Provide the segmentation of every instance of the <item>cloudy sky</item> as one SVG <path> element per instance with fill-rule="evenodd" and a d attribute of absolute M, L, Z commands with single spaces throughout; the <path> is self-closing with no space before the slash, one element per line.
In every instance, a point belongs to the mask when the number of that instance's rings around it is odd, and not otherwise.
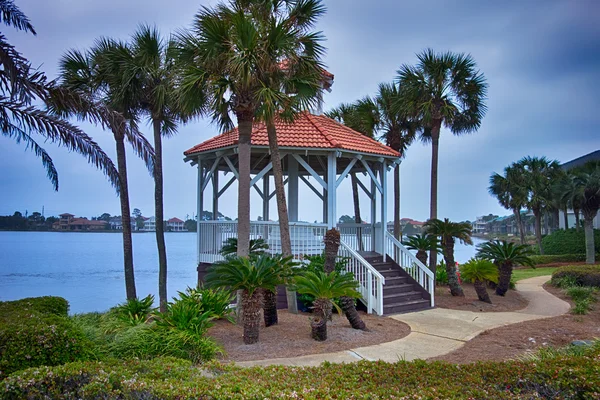
<path fill-rule="evenodd" d="M 479 131 L 467 136 L 455 137 L 448 131 L 442 131 L 439 164 L 439 216 L 459 220 L 474 219 L 478 214 L 506 213 L 487 192 L 489 174 L 526 155 L 545 156 L 564 162 L 600 148 L 598 129 L 600 118 L 600 2 L 595 0 L 464 1 L 429 0 L 425 1 L 386 1 L 326 0 L 328 11 L 317 27 L 327 38 L 326 64 L 335 77 L 333 91 L 325 97 L 325 109 L 374 93 L 379 83 L 393 80 L 400 65 L 416 63 L 415 54 L 428 47 L 438 50 L 471 53 L 489 82 L 488 112 Z M 36 37 L 4 27 L 2 31 L 19 50 L 51 77 L 55 77 L 60 56 L 70 48 L 87 49 L 100 35 L 126 39 L 141 22 L 155 24 L 166 34 L 189 25 L 200 5 L 217 3 L 182 0 L 114 0 L 92 1 L 70 0 L 18 0 L 17 4 L 31 19 L 38 33 Z M 45 145 L 59 171 L 60 191 L 54 193 L 38 158 L 11 140 L 0 136 L 0 215 L 45 209 L 46 216 L 66 212 L 87 216 L 120 213 L 119 200 L 102 174 L 86 163 L 82 157 L 50 144 Z M 195 212 L 195 170 L 183 162 L 183 151 L 217 134 L 218 130 L 205 120 L 180 127 L 178 136 L 165 142 L 165 215 L 183 218 Z M 422 220 L 427 219 L 429 203 L 430 147 L 418 143 L 409 148 L 402 166 L 402 216 Z M 153 182 L 140 161 L 130 154 L 128 161 L 131 206 L 140 208 L 145 215 L 153 215 Z M 317 198 L 303 189 L 299 218 L 310 221 L 321 218 L 320 205 L 316 206 Z M 82 125 L 110 156 L 115 156 L 113 136 L 97 127 Z M 347 181 L 338 196 L 338 214 L 353 214 Z M 236 197 L 232 191 L 220 209 L 230 217 L 236 214 Z M 260 210 L 259 199 L 253 196 L 252 218 L 256 218 Z"/>

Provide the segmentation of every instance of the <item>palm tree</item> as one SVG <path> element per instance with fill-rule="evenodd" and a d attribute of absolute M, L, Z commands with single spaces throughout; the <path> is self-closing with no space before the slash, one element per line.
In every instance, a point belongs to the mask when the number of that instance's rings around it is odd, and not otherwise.
<path fill-rule="evenodd" d="M 379 113 L 379 125 L 378 129 L 382 134 L 383 138 L 388 146 L 399 152 L 401 159 L 405 157 L 406 151 L 415 139 L 418 129 L 417 122 L 409 118 L 398 108 L 399 92 L 397 85 L 393 83 L 380 83 L 377 95 L 375 99 Z M 400 165 L 398 162 L 394 169 L 394 235 L 396 239 L 401 240 L 402 235 L 401 231 L 400 216 Z"/>
<path fill-rule="evenodd" d="M 573 170 L 567 171 L 559 182 L 553 187 L 554 191 L 553 195 L 559 199 L 563 206 L 565 229 L 568 229 L 568 208 L 572 209 L 575 215 L 575 227 L 576 231 L 580 231 L 580 222 L 581 200 L 577 195 L 577 186 L 576 177 Z"/>
<path fill-rule="evenodd" d="M 486 288 L 486 281 L 497 281 L 498 277 L 498 269 L 495 264 L 488 260 L 482 259 L 471 259 L 466 263 L 462 264 L 460 268 L 461 275 L 465 281 L 472 281 L 479 300 L 488 303 L 492 303 Z"/>
<path fill-rule="evenodd" d="M 525 235 L 523 223 L 521 216 L 521 210 L 525 205 L 527 198 L 527 190 L 519 169 L 513 166 L 505 167 L 504 176 L 496 173 L 492 174 L 490 178 L 490 185 L 488 189 L 489 193 L 498 199 L 499 202 L 504 208 L 512 210 L 518 226 L 521 244 L 525 244 Z"/>
<path fill-rule="evenodd" d="M 112 161 L 92 138 L 57 114 L 37 107 L 32 104 L 38 99 L 52 109 L 52 98 L 61 95 L 62 100 L 66 102 L 74 99 L 74 95 L 58 91 L 54 82 L 49 82 L 43 72 L 33 69 L 29 61 L 0 33 L 0 63 L 2 67 L 0 74 L 0 128 L 2 135 L 13 139 L 18 143 L 22 142 L 40 158 L 55 191 L 59 188 L 58 173 L 51 157 L 37 142 L 32 133 L 37 134 L 45 140 L 65 147 L 86 157 L 89 163 L 101 169 L 118 192 L 119 188 L 119 174 Z M 36 35 L 36 31 L 27 17 L 11 0 L 1 0 L 0 5 L 0 19 L 6 25 Z M 100 117 L 99 113 L 96 109 L 95 116 Z"/>
<path fill-rule="evenodd" d="M 397 72 L 400 86 L 399 106 L 403 113 L 419 120 L 423 127 L 423 138 L 432 142 L 431 188 L 430 219 L 437 219 L 437 194 L 439 138 L 442 125 L 448 128 L 456 135 L 475 132 L 479 127 L 487 109 L 486 103 L 487 85 L 484 75 L 479 71 L 473 58 L 463 53 L 457 54 L 450 52 L 436 53 L 430 48 L 418 55 L 419 63 L 415 66 L 403 64 Z M 434 269 L 437 262 L 436 252 L 432 251 L 429 264 Z"/>
<path fill-rule="evenodd" d="M 544 157 L 531 157 L 527 156 L 520 160 L 512 166 L 522 175 L 523 181 L 528 191 L 527 206 L 534 214 L 535 218 L 535 232 L 540 254 L 544 254 L 542 245 L 541 220 L 543 210 L 549 203 L 552 196 L 551 189 L 551 184 L 558 174 L 561 165 L 556 161 L 551 161 Z"/>
<path fill-rule="evenodd" d="M 119 190 L 121 207 L 125 280 L 127 299 L 136 298 L 131 231 L 131 214 L 130 210 L 125 147 L 125 141 L 129 142 L 134 150 L 144 161 L 151 173 L 153 172 L 154 152 L 151 146 L 138 129 L 139 114 L 135 97 L 131 90 L 133 86 L 123 84 L 124 68 L 118 60 L 130 52 L 129 48 L 123 43 L 111 39 L 103 38 L 96 42 L 93 48 L 85 52 L 74 50 L 67 52 L 60 61 L 60 89 L 74 92 L 79 102 L 75 103 L 55 102 L 55 107 L 62 112 L 98 123 L 97 113 L 90 110 L 99 110 L 100 116 L 109 116 L 100 121 L 104 127 L 112 131 L 116 144 L 117 162 L 119 177 Z"/>
<path fill-rule="evenodd" d="M 249 257 L 257 257 L 261 255 L 265 254 L 269 247 L 265 240 L 261 238 L 250 240 L 249 251 Z M 225 256 L 231 256 L 237 254 L 238 239 L 234 237 L 228 239 L 224 242 L 219 254 Z"/>
<path fill-rule="evenodd" d="M 438 219 L 428 220 L 424 225 L 426 233 L 441 238 L 442 251 L 444 256 L 450 289 L 453 296 L 465 296 L 460 285 L 456 274 L 454 254 L 454 246 L 456 238 L 463 244 L 472 245 L 471 234 L 472 225 L 465 222 L 452 222 L 446 217 L 443 221 Z"/>
<path fill-rule="evenodd" d="M 477 257 L 491 261 L 498 267 L 499 273 L 499 277 L 498 284 L 496 288 L 496 294 L 501 296 L 505 295 L 509 288 L 512 275 L 512 270 L 515 265 L 522 265 L 533 266 L 534 264 L 530 257 L 533 253 L 531 249 L 528 245 L 517 244 L 500 240 L 493 240 L 482 244 L 478 246 Z"/>
<path fill-rule="evenodd" d="M 252 344 L 258 342 L 259 338 L 260 314 L 262 297 L 260 288 L 274 290 L 277 285 L 281 283 L 282 267 L 278 260 L 264 254 L 257 258 L 237 257 L 231 257 L 222 262 L 213 264 L 205 277 L 206 286 L 225 288 L 234 291 L 241 290 L 241 300 L 243 327 L 243 339 L 245 344 Z"/>
<path fill-rule="evenodd" d="M 312 334 L 313 339 L 323 341 L 327 339 L 327 328 L 326 324 L 332 312 L 332 308 L 335 306 L 341 315 L 342 310 L 331 300 L 341 297 L 345 297 L 354 299 L 362 297 L 357 290 L 358 284 L 355 280 L 352 274 L 340 274 L 336 272 L 327 273 L 323 272 L 314 272 L 308 271 L 303 274 L 295 278 L 295 286 L 297 291 L 302 294 L 306 294 L 314 297 L 313 308 L 313 312 L 315 316 L 311 322 Z"/>
<path fill-rule="evenodd" d="M 597 214 L 600 207 L 600 162 L 596 161 L 592 161 L 577 169 L 574 173 L 574 187 L 575 189 L 573 197 L 580 204 L 584 219 L 584 226 L 586 246 L 586 264 L 595 264 L 595 250 L 593 221 Z"/>
<path fill-rule="evenodd" d="M 442 251 L 442 248 L 436 236 L 432 235 L 424 234 L 408 236 L 406 241 L 402 243 L 410 250 L 418 251 L 417 252 L 415 257 L 425 265 L 427 265 L 428 252 L 433 250 L 438 251 Z"/>

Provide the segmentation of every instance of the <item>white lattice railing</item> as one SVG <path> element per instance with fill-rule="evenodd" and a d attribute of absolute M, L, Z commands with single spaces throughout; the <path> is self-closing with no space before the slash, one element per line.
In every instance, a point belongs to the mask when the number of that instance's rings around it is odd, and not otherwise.
<path fill-rule="evenodd" d="M 431 303 L 431 307 L 434 307 L 435 284 L 433 272 L 420 261 L 388 231 L 386 234 L 386 245 L 385 247 L 387 256 L 393 259 L 401 267 L 430 294 Z"/>
<path fill-rule="evenodd" d="M 346 259 L 346 270 L 354 274 L 355 279 L 359 282 L 359 291 L 362 296 L 362 301 L 366 304 L 368 313 L 374 312 L 379 315 L 383 315 L 383 286 L 385 283 L 385 278 L 369 263 L 348 244 L 343 240 L 341 240 L 338 255 Z"/>
<path fill-rule="evenodd" d="M 219 252 L 227 238 L 236 238 L 238 225 L 236 221 L 201 221 L 199 225 L 199 248 L 198 261 L 202 263 L 213 263 L 223 259 Z M 290 232 L 293 257 L 300 260 L 305 255 L 312 255 L 321 254 L 324 249 L 323 237 L 327 228 L 327 224 L 314 224 L 298 222 L 290 222 Z M 269 246 L 269 252 L 274 254 L 281 253 L 279 222 L 251 221 L 250 239 L 263 238 Z"/>
<path fill-rule="evenodd" d="M 337 225 L 342 240 L 353 249 L 359 251 L 374 251 L 374 240 L 373 236 L 374 232 L 373 226 L 369 224 L 349 223 L 342 223 Z"/>

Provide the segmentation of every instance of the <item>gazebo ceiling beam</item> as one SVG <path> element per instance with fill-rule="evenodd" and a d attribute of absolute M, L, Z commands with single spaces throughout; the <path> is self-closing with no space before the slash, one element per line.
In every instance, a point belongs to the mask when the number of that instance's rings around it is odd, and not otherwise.
<path fill-rule="evenodd" d="M 272 168 L 273 167 L 272 162 L 269 162 L 259 173 L 255 175 L 255 177 L 251 180 L 250 184 L 253 185 L 254 185 L 260 181 Z"/>
<path fill-rule="evenodd" d="M 381 184 L 379 183 L 377 178 L 368 164 L 368 163 L 361 159 L 360 161 L 361 161 L 365 168 L 367 173 L 371 178 L 379 192 L 383 195 L 383 188 Z"/>
<path fill-rule="evenodd" d="M 299 175 L 300 179 L 319 197 L 319 199 L 323 200 L 324 198 L 323 196 L 312 184 L 305 176 Z"/>
<path fill-rule="evenodd" d="M 374 193 L 373 193 L 369 190 L 366 187 L 362 182 L 360 179 L 356 179 L 357 183 L 368 197 L 371 198 L 376 194 Z"/>
<path fill-rule="evenodd" d="M 292 155 L 304 168 L 307 172 L 309 172 L 322 187 L 327 188 L 327 184 L 326 183 L 316 172 L 302 157 L 296 154 L 292 154 Z"/>
<path fill-rule="evenodd" d="M 261 198 L 262 199 L 264 200 L 265 196 L 265 195 L 255 183 L 253 186 L 256 191 Z"/>
<path fill-rule="evenodd" d="M 270 192 L 272 193 L 268 195 L 268 200 L 271 200 L 276 194 L 276 190 L 273 190 L 273 192 Z M 286 177 L 283 182 L 284 187 L 288 182 L 289 178 L 287 177 Z"/>
<path fill-rule="evenodd" d="M 338 178 L 336 182 L 336 189 L 341 184 L 348 174 L 357 161 L 362 159 L 362 156 L 358 155 L 356 155 L 350 162 L 342 173 Z"/>
<path fill-rule="evenodd" d="M 227 155 L 222 157 L 223 158 L 229 167 L 230 170 L 234 175 L 238 180 L 239 178 L 239 174 L 237 170 Z"/>
<path fill-rule="evenodd" d="M 260 164 L 265 158 L 268 154 L 269 153 L 265 153 L 261 155 L 261 156 L 256 162 L 252 168 L 252 170 L 256 170 Z"/>
<path fill-rule="evenodd" d="M 220 160 L 220 157 L 217 157 L 214 162 L 212 166 L 208 172 L 207 173 L 204 179 L 203 186 L 202 190 L 204 190 L 208 184 L 209 178 L 210 180 L 213 176 L 214 172 L 218 165 Z"/>
<path fill-rule="evenodd" d="M 234 176 L 224 185 L 222 189 L 218 191 L 217 196 L 217 198 L 220 198 L 225 191 L 231 186 L 236 179 L 236 177 Z"/>

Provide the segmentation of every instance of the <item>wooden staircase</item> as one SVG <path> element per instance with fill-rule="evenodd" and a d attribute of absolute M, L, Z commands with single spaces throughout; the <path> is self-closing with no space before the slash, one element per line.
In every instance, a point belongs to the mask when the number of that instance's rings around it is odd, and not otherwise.
<path fill-rule="evenodd" d="M 384 263 L 381 254 L 373 252 L 361 252 L 360 255 L 385 277 L 385 284 L 383 287 L 383 314 L 386 315 L 400 313 L 414 312 L 430 308 L 431 301 L 429 293 L 424 289 L 406 272 L 396 263 L 388 257 Z"/>

